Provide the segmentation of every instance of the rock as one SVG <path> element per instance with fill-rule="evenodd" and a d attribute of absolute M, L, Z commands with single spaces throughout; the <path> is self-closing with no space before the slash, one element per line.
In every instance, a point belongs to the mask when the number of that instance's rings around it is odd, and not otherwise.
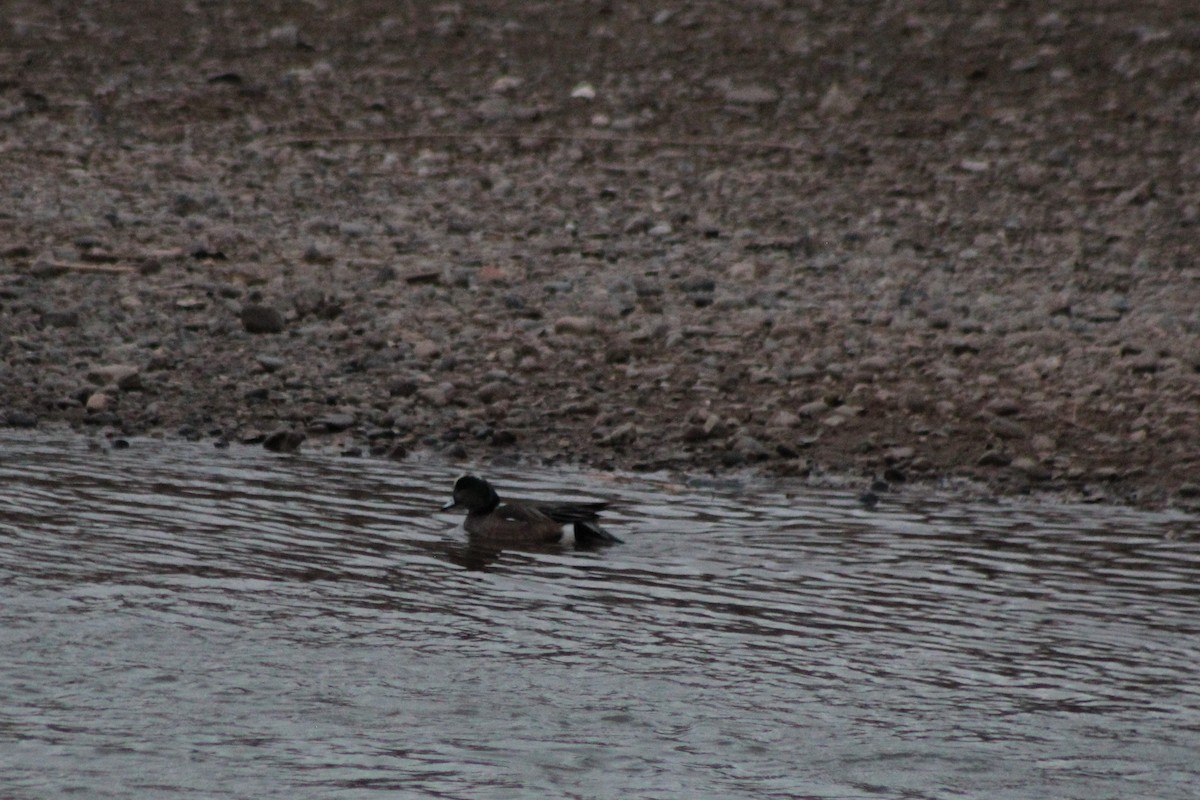
<path fill-rule="evenodd" d="M 511 384 L 500 381 L 489 381 L 478 388 L 475 393 L 476 397 L 485 404 L 489 405 L 504 397 L 510 396 L 513 392 L 513 388 Z"/>
<path fill-rule="evenodd" d="M 915 455 L 915 451 L 913 447 L 907 446 L 895 446 L 884 451 L 883 456 L 885 463 L 890 464 L 906 463 L 912 460 Z"/>
<path fill-rule="evenodd" d="M 285 429 L 276 431 L 266 436 L 262 443 L 264 448 L 272 452 L 285 453 L 296 453 L 306 438 L 305 434 L 300 432 Z"/>
<path fill-rule="evenodd" d="M 600 443 L 609 446 L 618 446 L 627 444 L 635 440 L 638 435 L 638 430 L 635 424 L 631 422 L 626 422 L 614 428 L 600 439 Z"/>
<path fill-rule="evenodd" d="M 129 391 L 142 389 L 139 367 L 133 365 L 119 364 L 95 366 L 88 370 L 87 379 L 94 384 L 102 386 L 115 385 L 122 391 Z"/>
<path fill-rule="evenodd" d="M 1004 439 L 1025 439 L 1029 437 L 1029 432 L 1026 427 L 1012 420 L 1002 417 L 995 417 L 987 423 L 988 430 L 997 436 Z"/>
<path fill-rule="evenodd" d="M 353 414 L 345 413 L 332 413 L 315 418 L 309 423 L 308 430 L 315 432 L 333 433 L 340 432 L 352 427 L 355 423 L 355 418 Z"/>
<path fill-rule="evenodd" d="M 1130 370 L 1135 374 L 1151 374 L 1159 371 L 1159 360 L 1155 355 L 1148 353 L 1144 353 L 1133 358 L 1128 362 Z"/>
<path fill-rule="evenodd" d="M 1056 449 L 1056 443 L 1053 438 L 1045 434 L 1035 434 L 1030 441 L 1030 445 L 1035 452 L 1039 454 L 1052 454 Z"/>
<path fill-rule="evenodd" d="M 68 272 L 68 267 L 64 264 L 48 260 L 49 259 L 37 259 L 29 270 L 30 274 L 36 278 L 47 280 L 59 277 Z"/>
<path fill-rule="evenodd" d="M 111 396 L 103 392 L 95 392 L 90 395 L 85 404 L 86 411 L 90 414 L 100 413 L 109 410 L 112 405 L 112 400 Z"/>
<path fill-rule="evenodd" d="M 748 434 L 743 434 L 734 438 L 730 449 L 745 461 L 759 461 L 768 459 L 773 455 L 772 450 L 768 448 L 758 439 Z"/>
<path fill-rule="evenodd" d="M 511 446 L 516 443 L 517 437 L 515 433 L 506 429 L 493 431 L 490 437 L 490 444 L 497 447 Z"/>
<path fill-rule="evenodd" d="M 754 262 L 744 260 L 734 263 L 728 270 L 728 274 L 731 279 L 741 282 L 752 282 L 760 276 L 757 266 Z"/>
<path fill-rule="evenodd" d="M 284 330 L 285 322 L 283 315 L 276 309 L 251 303 L 243 308 L 240 317 L 244 330 L 252 334 L 278 334 Z"/>
<path fill-rule="evenodd" d="M 388 387 L 389 396 L 396 397 L 406 398 L 414 396 L 420 387 L 420 382 L 415 376 L 403 376 L 392 379 Z"/>
<path fill-rule="evenodd" d="M 978 466 L 995 467 L 1001 467 L 1008 466 L 1012 460 L 1010 456 L 1000 451 L 992 450 L 988 450 L 983 453 L 976 462 Z"/>
<path fill-rule="evenodd" d="M 420 389 L 416 392 L 416 396 L 430 406 L 439 407 L 447 405 L 456 392 L 456 387 L 452 384 L 448 382 L 443 382 L 433 386 L 425 387 Z"/>
<path fill-rule="evenodd" d="M 892 361 L 889 357 L 882 355 L 872 355 L 859 360 L 857 365 L 862 369 L 872 373 L 877 373 L 886 370 L 892 365 Z"/>
<path fill-rule="evenodd" d="M 595 332 L 597 328 L 597 324 L 595 318 L 584 316 L 563 316 L 554 322 L 554 331 L 559 334 L 588 335 Z"/>
<path fill-rule="evenodd" d="M 284 367 L 287 363 L 284 359 L 270 355 L 260 354 L 255 357 L 257 362 L 264 372 L 269 373 L 273 373 Z"/>
<path fill-rule="evenodd" d="M 797 409 L 798 414 L 805 417 L 816 417 L 828 410 L 829 406 L 824 400 L 819 399 L 801 405 Z"/>
<path fill-rule="evenodd" d="M 818 112 L 822 117 L 833 118 L 848 117 L 855 113 L 859 104 L 859 100 L 843 89 L 836 81 L 829 88 L 818 103 Z"/>
<path fill-rule="evenodd" d="M 75 328 L 79 326 L 80 320 L 79 312 L 75 310 L 54 310 L 44 312 L 41 319 L 44 326 L 58 328 Z"/>
<path fill-rule="evenodd" d="M 779 92 L 771 88 L 757 84 L 741 85 L 730 85 L 725 88 L 723 94 L 726 102 L 741 105 L 766 105 L 777 102 L 779 98 Z"/>
<path fill-rule="evenodd" d="M 800 416 L 785 410 L 780 410 L 774 413 L 767 423 L 768 427 L 779 428 L 788 428 L 796 426 L 800 423 Z"/>
<path fill-rule="evenodd" d="M 1013 416 L 1021 413 L 1024 409 L 1023 405 L 1019 402 L 1015 400 L 1005 398 L 1001 398 L 987 403 L 985 407 L 988 412 L 998 417 L 1004 417 Z"/>
<path fill-rule="evenodd" d="M 1013 459 L 1010 466 L 1015 470 L 1020 472 L 1031 480 L 1038 481 L 1048 480 L 1051 476 L 1050 472 L 1034 459 L 1027 456 L 1020 456 Z"/>
<path fill-rule="evenodd" d="M 7 427 L 28 429 L 37 427 L 38 422 L 38 418 L 33 414 L 27 412 L 16 410 L 11 410 L 3 415 L 4 423 Z"/>
<path fill-rule="evenodd" d="M 440 347 L 433 341 L 426 339 L 421 339 L 413 345 L 413 356 L 424 361 L 430 360 L 438 356 L 441 351 Z"/>

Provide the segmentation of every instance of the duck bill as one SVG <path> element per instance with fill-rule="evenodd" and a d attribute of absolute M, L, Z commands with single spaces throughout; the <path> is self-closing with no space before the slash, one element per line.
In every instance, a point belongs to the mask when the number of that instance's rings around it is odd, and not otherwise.
<path fill-rule="evenodd" d="M 456 507 L 458 501 L 452 500 L 441 506 L 441 510 L 444 511 L 450 510 Z"/>

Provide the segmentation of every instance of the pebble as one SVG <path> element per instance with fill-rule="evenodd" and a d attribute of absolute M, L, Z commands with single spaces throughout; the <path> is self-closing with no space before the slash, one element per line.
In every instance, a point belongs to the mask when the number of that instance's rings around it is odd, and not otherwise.
<path fill-rule="evenodd" d="M 1018 401 L 1011 399 L 1004 398 L 991 401 L 985 405 L 985 409 L 992 414 L 998 417 L 1005 417 L 1017 415 L 1024 410 L 1024 406 Z"/>
<path fill-rule="evenodd" d="M 824 94 L 818 104 L 818 112 L 822 117 L 831 118 L 849 117 L 856 112 L 859 103 L 858 99 L 844 89 L 835 81 Z"/>
<path fill-rule="evenodd" d="M 90 395 L 85 404 L 85 409 L 90 413 L 97 413 L 107 411 L 112 405 L 112 400 L 111 396 L 103 392 L 95 392 Z"/>
<path fill-rule="evenodd" d="M 306 438 L 305 433 L 284 429 L 273 432 L 266 436 L 262 443 L 264 448 L 271 452 L 286 453 L 296 453 Z"/>
<path fill-rule="evenodd" d="M 424 361 L 430 360 L 438 356 L 441 352 L 440 346 L 436 343 L 427 339 L 422 339 L 413 344 L 413 355 L 418 359 Z"/>
<path fill-rule="evenodd" d="M 779 410 L 772 415 L 768 421 L 768 427 L 781 428 L 788 428 L 796 426 L 800 423 L 800 418 L 797 414 L 784 410 Z"/>
<path fill-rule="evenodd" d="M 991 467 L 1001 467 L 1008 466 L 1012 461 L 1010 456 L 1000 451 L 994 450 L 987 450 L 977 460 L 977 465 Z"/>
<path fill-rule="evenodd" d="M 1048 480 L 1051 476 L 1051 472 L 1034 459 L 1027 456 L 1018 456 L 1012 460 L 1011 467 L 1015 470 L 1019 471 L 1031 480 L 1041 481 Z"/>
<path fill-rule="evenodd" d="M 80 322 L 80 316 L 78 311 L 74 310 L 53 310 L 42 313 L 42 323 L 48 327 L 57 328 L 75 328 L 79 326 Z"/>
<path fill-rule="evenodd" d="M 252 334 L 277 334 L 283 332 L 285 325 L 284 316 L 276 309 L 261 305 L 251 304 L 244 307 L 241 312 L 240 317 L 244 330 Z"/>
<path fill-rule="evenodd" d="M 777 90 L 758 84 L 749 84 L 745 85 L 728 85 L 723 92 L 725 101 L 729 103 L 743 105 L 765 105 L 777 102 L 780 96 Z"/>
<path fill-rule="evenodd" d="M 797 413 L 802 416 L 807 417 L 815 417 L 820 415 L 827 411 L 829 407 L 827 403 L 823 400 L 818 399 L 803 404 L 797 408 Z"/>
<path fill-rule="evenodd" d="M 892 464 L 905 463 L 911 461 L 915 455 L 915 449 L 910 446 L 894 446 L 884 451 L 883 456 L 885 463 Z"/>
<path fill-rule="evenodd" d="M 308 430 L 314 432 L 336 433 L 351 428 L 355 423 L 355 418 L 353 414 L 345 413 L 333 413 L 320 416 L 314 419 L 309 423 Z"/>
<path fill-rule="evenodd" d="M 17 410 L 10 410 L 4 415 L 4 423 L 7 427 L 18 428 L 34 428 L 38 425 L 38 420 L 37 416 L 31 413 Z"/>
<path fill-rule="evenodd" d="M 430 406 L 439 407 L 447 405 L 456 392 L 456 387 L 452 384 L 448 382 L 443 382 L 433 386 L 425 387 L 420 389 L 416 392 L 416 396 Z"/>
<path fill-rule="evenodd" d="M 636 425 L 631 422 L 625 422 L 615 427 L 607 434 L 600 438 L 601 444 L 612 446 L 618 446 L 628 444 L 637 439 L 639 431 Z"/>
<path fill-rule="evenodd" d="M 259 354 L 254 358 L 263 371 L 267 373 L 273 373 L 284 367 L 287 362 L 282 358 L 264 354 Z"/>
<path fill-rule="evenodd" d="M 500 399 L 513 395 L 514 387 L 509 383 L 499 380 L 486 382 L 478 388 L 475 393 L 476 397 L 482 402 L 489 405 Z"/>
<path fill-rule="evenodd" d="M 1025 426 L 1004 417 L 996 417 L 989 421 L 987 425 L 988 430 L 997 436 L 1004 439 L 1025 439 L 1029 437 L 1029 431 Z"/>
<path fill-rule="evenodd" d="M 554 324 L 554 331 L 559 334 L 586 335 L 594 333 L 597 329 L 597 323 L 594 318 L 586 316 L 565 316 L 556 320 Z"/>
<path fill-rule="evenodd" d="M 732 451 L 746 461 L 759 461 L 768 459 L 773 455 L 773 451 L 765 445 L 757 438 L 747 434 L 743 434 L 735 437 L 731 445 Z"/>
<path fill-rule="evenodd" d="M 136 366 L 124 364 L 97 366 L 90 368 L 87 374 L 87 379 L 94 384 L 102 386 L 115 385 L 122 391 L 134 391 L 142 388 L 140 369 Z"/>

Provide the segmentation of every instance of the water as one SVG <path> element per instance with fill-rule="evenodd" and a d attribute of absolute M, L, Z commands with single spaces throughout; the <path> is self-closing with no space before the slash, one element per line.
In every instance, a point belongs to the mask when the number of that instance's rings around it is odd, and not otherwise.
<path fill-rule="evenodd" d="M 848 494 L 756 485 L 683 485 L 665 480 L 557 471 L 488 471 L 503 493 L 531 497 L 571 494 L 617 500 L 610 526 L 627 544 L 596 553 L 565 546 L 495 554 L 471 549 L 456 516 L 438 513 L 457 471 L 444 465 L 278 455 L 135 439 L 128 450 L 97 453 L 76 437 L 9 434 L 0 439 L 0 780 L 4 797 L 641 798 L 1196 798 L 1200 792 L 1200 569 L 1195 518 L 1116 509 L 889 497 L 872 513 Z"/>

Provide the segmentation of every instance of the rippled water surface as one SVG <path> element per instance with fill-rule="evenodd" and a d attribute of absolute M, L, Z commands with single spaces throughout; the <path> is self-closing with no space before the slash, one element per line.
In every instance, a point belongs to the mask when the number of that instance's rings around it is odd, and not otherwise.
<path fill-rule="evenodd" d="M 0 782 L 5 797 L 576 797 L 1195 798 L 1200 784 L 1200 545 L 1193 517 L 1081 506 L 984 505 L 890 497 L 871 513 L 845 493 L 697 483 L 571 472 L 488 472 L 504 493 L 535 498 L 562 494 L 613 499 L 610 528 L 627 543 L 600 553 L 561 548 L 493 553 L 471 548 L 456 516 L 439 512 L 456 470 L 439 465 L 259 453 L 134 439 L 129 450 L 98 453 L 77 438 L 5 435 L 0 440 Z"/>

